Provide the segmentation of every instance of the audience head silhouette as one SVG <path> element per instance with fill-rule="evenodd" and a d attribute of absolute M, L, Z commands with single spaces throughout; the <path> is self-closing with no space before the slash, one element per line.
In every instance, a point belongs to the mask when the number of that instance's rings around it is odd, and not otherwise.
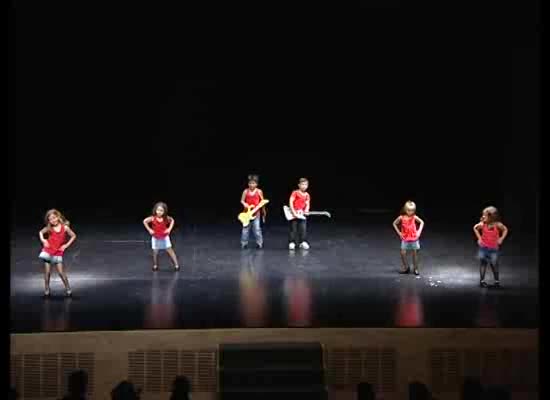
<path fill-rule="evenodd" d="M 490 400 L 511 400 L 511 395 L 510 391 L 506 388 L 502 386 L 492 386 L 487 389 L 485 399 Z"/>
<path fill-rule="evenodd" d="M 112 390 L 111 395 L 111 400 L 139 400 L 139 394 L 132 383 L 128 381 L 122 381 Z"/>
<path fill-rule="evenodd" d="M 68 389 L 67 387 L 68 394 L 64 398 L 64 400 L 75 400 L 84 399 L 86 395 L 88 382 L 88 376 L 86 372 L 82 370 L 78 370 L 71 373 L 68 377 Z"/>
<path fill-rule="evenodd" d="M 409 400 L 428 400 L 432 399 L 431 394 L 426 385 L 420 382 L 411 382 L 409 385 Z"/>
<path fill-rule="evenodd" d="M 357 399 L 360 400 L 375 400 L 375 395 L 374 390 L 371 384 L 366 382 L 362 382 L 358 384 L 357 391 Z"/>
<path fill-rule="evenodd" d="M 482 384 L 478 378 L 467 377 L 465 378 L 462 386 L 461 397 L 462 400 L 482 400 L 484 396 L 484 392 Z"/>
<path fill-rule="evenodd" d="M 191 390 L 191 385 L 187 377 L 183 376 L 179 376 L 174 379 L 173 385 L 172 392 L 170 400 L 189 400 L 189 393 Z"/>

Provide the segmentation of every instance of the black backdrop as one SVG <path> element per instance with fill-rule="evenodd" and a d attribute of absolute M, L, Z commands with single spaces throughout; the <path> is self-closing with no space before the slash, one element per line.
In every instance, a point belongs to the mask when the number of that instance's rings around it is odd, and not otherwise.
<path fill-rule="evenodd" d="M 515 225 L 527 229 L 534 227 L 539 183 L 538 128 L 538 77 L 537 20 L 534 2 L 522 2 L 512 8 L 479 10 L 472 6 L 407 9 L 399 2 L 377 12 L 361 3 L 360 11 L 348 19 L 325 25 L 329 33 L 281 35 L 268 45 L 251 31 L 239 52 L 229 45 L 209 47 L 211 43 L 200 37 L 166 38 L 159 33 L 164 20 L 149 23 L 104 14 L 92 15 L 80 10 L 61 13 L 19 0 L 10 15 L 11 64 L 10 133 L 16 137 L 9 150 L 14 220 L 39 224 L 45 209 L 58 206 L 75 220 L 141 219 L 155 200 L 167 201 L 176 215 L 195 220 L 203 218 L 205 209 L 216 210 L 208 216 L 231 217 L 239 210 L 239 196 L 249 172 L 260 173 L 264 190 L 276 206 L 285 201 L 299 176 L 309 176 L 314 205 L 348 214 L 358 208 L 398 208 L 407 198 L 417 200 L 420 213 L 438 221 L 472 221 L 484 205 L 495 203 Z M 228 30 L 213 31 L 222 41 Z M 210 66 L 197 72 L 198 64 Z"/>

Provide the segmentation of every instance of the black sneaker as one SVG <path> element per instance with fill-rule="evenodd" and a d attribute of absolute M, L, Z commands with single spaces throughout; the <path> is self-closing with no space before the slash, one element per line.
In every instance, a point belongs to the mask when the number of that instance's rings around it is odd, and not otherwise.
<path fill-rule="evenodd" d="M 498 288 L 502 287 L 500 285 L 500 282 L 499 281 L 495 281 L 495 282 L 493 286 L 493 287 L 498 289 Z"/>
<path fill-rule="evenodd" d="M 480 287 L 485 288 L 489 287 L 488 286 L 486 282 L 484 281 L 480 281 Z"/>

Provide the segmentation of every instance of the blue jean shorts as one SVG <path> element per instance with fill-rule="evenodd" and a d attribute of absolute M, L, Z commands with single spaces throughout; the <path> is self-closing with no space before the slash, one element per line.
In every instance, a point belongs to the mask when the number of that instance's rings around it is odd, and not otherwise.
<path fill-rule="evenodd" d="M 165 250 L 171 248 L 172 246 L 169 236 L 163 237 L 165 238 L 160 239 L 153 237 L 152 238 L 152 249 L 155 250 Z"/>
<path fill-rule="evenodd" d="M 479 247 L 478 257 L 480 261 L 485 261 L 495 266 L 498 261 L 499 251 L 500 250 L 496 249 L 489 248 L 482 246 Z"/>
<path fill-rule="evenodd" d="M 48 253 L 44 251 L 42 251 L 39 255 L 39 259 L 46 263 L 55 264 L 60 264 L 64 261 L 62 256 L 53 256 Z"/>
<path fill-rule="evenodd" d="M 401 250 L 419 250 L 420 248 L 420 244 L 418 240 L 414 241 L 401 241 Z"/>

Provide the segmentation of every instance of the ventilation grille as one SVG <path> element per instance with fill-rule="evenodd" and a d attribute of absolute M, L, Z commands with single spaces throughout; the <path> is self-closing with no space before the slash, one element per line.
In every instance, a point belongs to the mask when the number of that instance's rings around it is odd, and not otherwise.
<path fill-rule="evenodd" d="M 325 349 L 326 371 L 326 377 L 328 385 L 340 387 L 354 386 L 363 381 L 371 383 L 377 392 L 395 392 L 396 388 L 396 350 L 387 348 L 335 348 L 331 349 Z"/>
<path fill-rule="evenodd" d="M 95 374 L 95 359 L 93 353 L 46 353 L 42 354 L 12 354 L 10 360 L 10 377 L 11 385 L 15 387 L 21 399 L 30 398 L 54 398 L 62 396 L 67 393 L 67 386 L 68 376 L 76 370 L 84 370 L 88 375 L 88 393 L 92 396 L 94 392 Z"/>
<path fill-rule="evenodd" d="M 136 386 L 150 393 L 171 392 L 173 379 L 180 374 L 186 376 L 192 383 L 193 391 L 200 392 L 217 392 L 217 350 L 182 351 L 174 350 L 149 350 L 128 353 L 128 377 Z"/>
<path fill-rule="evenodd" d="M 22 381 L 23 383 L 23 372 L 22 374 L 23 368 L 22 361 L 23 357 L 20 355 L 11 355 L 10 360 L 10 386 L 17 389 L 20 392 L 23 386 Z"/>
<path fill-rule="evenodd" d="M 481 379 L 484 384 L 488 385 L 505 383 L 514 392 L 538 392 L 538 358 L 535 350 L 487 350 L 483 351 L 467 349 L 463 350 L 451 349 L 434 349 L 430 352 L 429 363 L 433 391 L 437 393 L 459 391 L 461 383 L 465 377 L 476 377 Z"/>
<path fill-rule="evenodd" d="M 462 377 L 459 370 L 459 354 L 457 350 L 445 349 L 435 349 L 431 351 L 429 370 L 431 371 L 432 381 L 432 390 L 438 393 L 445 392 L 455 392 L 459 387 Z"/>

